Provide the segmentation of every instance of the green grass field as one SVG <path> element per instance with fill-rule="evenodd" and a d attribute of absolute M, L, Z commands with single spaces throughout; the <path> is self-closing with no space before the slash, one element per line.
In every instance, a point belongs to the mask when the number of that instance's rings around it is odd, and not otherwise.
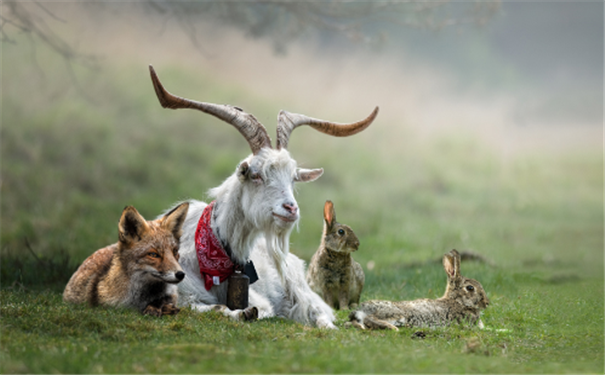
<path fill-rule="evenodd" d="M 450 131 L 419 141 L 408 124 L 392 124 L 380 118 L 367 131 L 349 139 L 334 139 L 304 128 L 293 133 L 290 151 L 303 167 L 323 167 L 326 173 L 315 183 L 298 185 L 297 196 L 302 213 L 299 230 L 291 236 L 291 251 L 308 261 L 319 243 L 324 200 L 334 200 L 338 220 L 351 226 L 360 238 L 361 248 L 354 256 L 366 271 L 366 286 L 361 300 L 376 298 L 398 300 L 441 296 L 447 281 L 439 260 L 449 249 L 471 250 L 484 256 L 489 262 L 462 262 L 462 274 L 480 280 L 492 302 L 483 315 L 487 330 L 457 326 L 423 331 L 426 337 L 418 339 L 414 328 L 391 332 L 364 332 L 342 327 L 348 313 L 338 312 L 338 331 L 325 331 L 278 319 L 239 324 L 215 313 L 200 315 L 186 309 L 176 316 L 151 318 L 132 311 L 67 305 L 61 301 L 62 289 L 78 264 L 95 250 L 117 240 L 117 222 L 124 205 L 134 205 L 147 218 L 155 217 L 181 198 L 205 199 L 205 192 L 225 179 L 250 151 L 238 132 L 214 119 L 192 111 L 167 111 L 160 108 L 148 79 L 146 65 L 125 62 L 105 65 L 101 79 L 95 71 L 75 64 L 78 86 L 87 88 L 85 97 L 70 80 L 60 61 L 39 48 L 45 66 L 4 64 L 2 74 L 3 86 L 1 154 L 2 194 L 1 207 L 0 372 L 5 373 L 286 373 L 604 373 L 603 151 L 570 148 L 556 151 L 522 152 L 504 158 L 474 134 Z M 169 89 L 197 99 L 236 104 L 257 115 L 273 135 L 276 104 L 233 84 L 224 85 L 210 74 L 167 63 L 157 70 Z M 3 61 L 29 61 L 23 49 L 10 45 L 3 46 Z"/>

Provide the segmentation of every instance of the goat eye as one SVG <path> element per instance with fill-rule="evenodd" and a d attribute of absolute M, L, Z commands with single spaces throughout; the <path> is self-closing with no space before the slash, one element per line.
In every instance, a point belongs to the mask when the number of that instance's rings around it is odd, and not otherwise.
<path fill-rule="evenodd" d="M 471 285 L 468 285 L 466 288 L 466 290 L 470 292 L 474 291 L 475 288 Z"/>
<path fill-rule="evenodd" d="M 339 229 L 338 232 L 339 235 L 342 236 L 346 233 L 345 232 L 343 229 Z"/>

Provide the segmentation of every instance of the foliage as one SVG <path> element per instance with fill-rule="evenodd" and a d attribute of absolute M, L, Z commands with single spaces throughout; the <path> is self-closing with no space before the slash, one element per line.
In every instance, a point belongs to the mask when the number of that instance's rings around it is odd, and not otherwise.
<path fill-rule="evenodd" d="M 470 24 L 482 25 L 488 22 L 499 9 L 499 1 L 487 1 L 471 3 L 462 10 L 448 7 L 447 1 L 428 1 L 406 2 L 391 1 L 381 2 L 353 2 L 338 0 L 329 0 L 317 2 L 285 1 L 259 1 L 237 2 L 225 1 L 179 2 L 160 0 L 148 0 L 140 2 L 142 10 L 155 13 L 162 19 L 167 20 L 173 18 L 177 19 L 183 31 L 197 48 L 204 50 L 198 41 L 199 35 L 196 25 L 203 21 L 217 22 L 242 31 L 247 35 L 254 38 L 266 38 L 272 41 L 276 52 L 284 53 L 287 49 L 288 44 L 313 30 L 332 35 L 341 35 L 353 41 L 375 44 L 385 41 L 388 29 L 380 25 L 436 30 L 448 27 Z M 68 60 L 79 58 L 73 46 L 58 36 L 51 24 L 59 18 L 39 2 L 33 6 L 28 6 L 17 1 L 5 1 L 6 16 L 2 18 L 2 24 L 10 24 L 19 30 L 37 38 Z M 14 38 L 2 28 L 2 41 L 13 41 Z M 106 10 L 102 3 L 89 9 L 95 12 Z"/>

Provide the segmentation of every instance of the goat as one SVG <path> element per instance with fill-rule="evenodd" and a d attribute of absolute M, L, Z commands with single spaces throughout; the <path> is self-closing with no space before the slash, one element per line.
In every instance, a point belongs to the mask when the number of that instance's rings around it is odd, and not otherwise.
<path fill-rule="evenodd" d="M 309 286 L 305 278 L 305 263 L 289 251 L 289 236 L 300 217 L 299 208 L 293 194 L 294 182 L 312 182 L 323 174 L 323 169 L 301 169 L 290 155 L 287 148 L 291 132 L 298 126 L 308 125 L 325 134 L 342 137 L 355 134 L 367 128 L 374 120 L 378 112 L 378 106 L 366 119 L 350 124 L 342 124 L 321 120 L 280 110 L 278 117 L 276 149 L 272 148 L 270 138 L 264 126 L 253 116 L 234 106 L 200 102 L 176 96 L 165 90 L 151 65 L 151 77 L 156 94 L 162 106 L 169 109 L 189 108 L 198 110 L 211 115 L 235 127 L 249 143 L 252 153 L 239 164 L 234 173 L 219 186 L 210 190 L 208 195 L 215 200 L 210 205 L 196 200 L 189 200 L 190 207 L 182 228 L 183 234 L 180 240 L 180 263 L 187 276 L 179 285 L 179 306 L 188 306 L 200 312 L 216 310 L 236 320 L 244 320 L 276 316 L 291 319 L 304 324 L 325 328 L 335 328 L 333 311 Z M 200 245 L 201 221 L 206 220 L 211 231 L 215 245 L 220 246 L 229 257 L 225 260 L 204 258 L 203 262 L 227 263 L 227 267 L 243 267 L 250 259 L 255 265 L 259 280 L 250 285 L 249 295 L 250 307 L 243 310 L 231 310 L 225 306 L 228 280 L 201 270 L 198 248 L 205 245 Z"/>

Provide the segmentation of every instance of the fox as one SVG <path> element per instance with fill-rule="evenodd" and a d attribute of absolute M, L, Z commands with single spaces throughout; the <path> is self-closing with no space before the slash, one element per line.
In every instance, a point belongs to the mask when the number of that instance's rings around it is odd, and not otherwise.
<path fill-rule="evenodd" d="M 133 308 L 144 314 L 158 317 L 177 314 L 180 310 L 177 306 L 177 286 L 186 276 L 179 263 L 179 244 L 183 226 L 190 203 L 185 202 L 156 220 L 146 221 L 132 205 L 124 208 L 118 224 L 119 236 L 118 242 L 98 250 L 88 257 L 79 267 L 70 279 L 63 293 L 63 302 L 79 304 L 86 303 L 93 307 L 101 305 Z"/>

